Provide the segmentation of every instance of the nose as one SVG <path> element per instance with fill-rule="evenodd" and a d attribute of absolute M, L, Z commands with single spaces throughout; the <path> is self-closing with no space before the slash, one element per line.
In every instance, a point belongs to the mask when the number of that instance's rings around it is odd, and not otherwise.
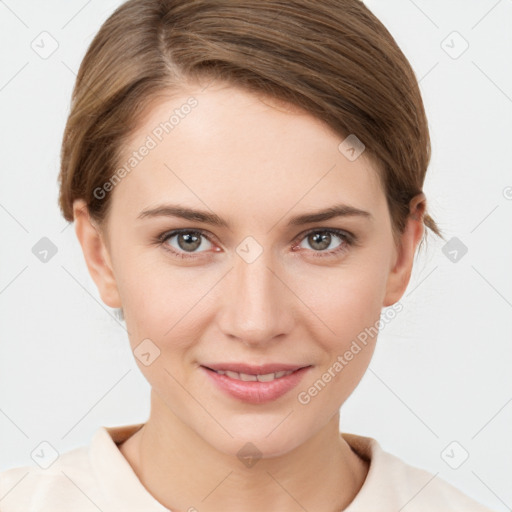
<path fill-rule="evenodd" d="M 287 286 L 282 272 L 276 271 L 270 251 L 264 251 L 257 259 L 249 263 L 236 254 L 234 267 L 225 278 L 222 288 L 218 316 L 219 327 L 226 336 L 240 341 L 251 347 L 263 346 L 276 341 L 278 337 L 282 338 L 292 330 L 294 320 L 293 309 L 298 301 Z"/>

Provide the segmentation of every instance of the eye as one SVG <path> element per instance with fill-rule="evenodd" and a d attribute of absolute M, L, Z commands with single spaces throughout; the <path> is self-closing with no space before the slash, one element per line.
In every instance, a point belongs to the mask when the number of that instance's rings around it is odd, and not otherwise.
<path fill-rule="evenodd" d="M 346 232 L 332 228 L 327 229 L 314 229 L 302 235 L 298 240 L 301 240 L 313 248 L 313 257 L 320 257 L 331 256 L 346 251 L 350 246 L 355 244 L 355 236 Z M 302 249 L 303 245 L 295 245 L 293 250 Z M 336 239 L 341 240 L 341 243 L 336 244 Z"/>
<path fill-rule="evenodd" d="M 174 256 L 181 259 L 194 258 L 199 258 L 201 253 L 208 252 L 213 247 L 214 252 L 221 252 L 220 248 L 214 245 L 207 234 L 201 230 L 181 229 L 162 233 L 156 237 L 155 242 L 160 245 Z M 301 251 L 305 248 L 297 243 L 302 241 L 308 244 L 313 249 L 306 251 L 312 253 L 312 257 L 327 257 L 340 254 L 348 250 L 350 246 L 356 245 L 356 238 L 353 234 L 333 228 L 319 229 L 317 228 L 299 236 L 295 241 L 291 251 Z M 336 244 L 336 239 L 342 241 L 333 247 L 333 243 Z"/>
<path fill-rule="evenodd" d="M 178 257 L 183 258 L 194 258 L 196 253 L 200 253 L 205 251 L 197 250 L 201 248 L 208 250 L 214 245 L 202 231 L 196 230 L 182 229 L 164 233 L 158 237 L 158 242 L 167 250 L 168 250 Z M 202 242 L 206 239 L 206 244 Z"/>

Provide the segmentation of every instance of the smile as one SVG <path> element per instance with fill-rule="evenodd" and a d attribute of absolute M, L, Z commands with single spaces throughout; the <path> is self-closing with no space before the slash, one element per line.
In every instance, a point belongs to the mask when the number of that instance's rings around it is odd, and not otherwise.
<path fill-rule="evenodd" d="M 247 373 L 230 370 L 213 369 L 206 366 L 199 367 L 204 372 L 216 389 L 222 392 L 225 396 L 244 402 L 254 404 L 261 404 L 274 401 L 287 394 L 298 385 L 306 373 L 312 369 L 312 366 L 301 367 L 294 369 L 282 370 L 271 372 L 267 369 L 263 370 L 267 373 Z M 251 369 L 248 371 L 255 371 Z"/>
<path fill-rule="evenodd" d="M 251 381 L 268 382 L 278 379 L 291 374 L 294 370 L 288 371 L 281 371 L 273 373 L 263 374 L 255 374 L 257 375 L 243 373 L 239 373 L 232 371 L 213 370 L 218 374 L 225 375 L 230 378 L 233 379 L 247 382 Z"/>

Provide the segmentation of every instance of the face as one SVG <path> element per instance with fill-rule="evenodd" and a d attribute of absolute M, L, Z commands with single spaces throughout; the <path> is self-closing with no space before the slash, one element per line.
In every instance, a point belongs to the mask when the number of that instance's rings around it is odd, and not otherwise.
<path fill-rule="evenodd" d="M 123 165 L 135 152 L 146 153 L 114 188 L 105 236 L 105 265 L 87 262 L 104 301 L 113 307 L 122 307 L 137 363 L 157 398 L 152 415 L 163 421 L 179 422 L 217 449 L 227 454 L 236 454 L 243 442 L 250 441 L 268 456 L 289 452 L 320 431 L 333 417 L 361 379 L 373 353 L 376 337 L 369 337 L 349 361 L 345 355 L 362 332 L 378 323 L 382 307 L 396 303 L 407 285 L 418 229 L 402 254 L 394 246 L 387 202 L 376 171 L 363 154 L 352 162 L 338 148 L 343 139 L 310 115 L 219 83 L 201 92 L 200 88 L 154 103 L 127 145 Z M 241 382 L 244 376 L 215 374 L 206 368 L 227 363 L 286 365 L 304 369 L 269 382 Z M 342 205 L 365 212 L 314 219 L 299 218 Z M 167 133 L 160 127 L 175 109 L 185 112 Z M 185 218 L 170 214 L 176 207 L 205 213 Z M 197 103 L 191 108 L 182 108 L 192 96 Z"/>

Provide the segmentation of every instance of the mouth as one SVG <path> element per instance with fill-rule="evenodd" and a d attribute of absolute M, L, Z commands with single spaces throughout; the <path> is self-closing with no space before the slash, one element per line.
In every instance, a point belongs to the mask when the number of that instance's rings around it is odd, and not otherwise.
<path fill-rule="evenodd" d="M 251 374 L 229 371 L 215 370 L 211 370 L 220 375 L 225 375 L 232 379 L 248 382 L 256 382 L 254 381 L 263 382 L 269 382 L 282 377 L 292 374 L 295 371 L 281 371 L 273 373 L 261 374 Z"/>
<path fill-rule="evenodd" d="M 273 364 L 254 366 L 244 364 L 226 363 L 201 365 L 201 367 L 219 388 L 230 396 L 249 403 L 259 404 L 277 399 L 291 390 L 299 383 L 305 373 L 310 369 L 312 365 L 295 365 Z"/>
<path fill-rule="evenodd" d="M 256 365 L 253 365 L 242 362 L 220 362 L 218 363 L 206 363 L 202 365 L 214 371 L 230 371 L 238 373 L 243 373 L 251 375 L 276 373 L 283 371 L 294 371 L 307 366 L 311 366 L 308 364 L 291 364 L 275 362 L 276 363 L 268 363 Z"/>

